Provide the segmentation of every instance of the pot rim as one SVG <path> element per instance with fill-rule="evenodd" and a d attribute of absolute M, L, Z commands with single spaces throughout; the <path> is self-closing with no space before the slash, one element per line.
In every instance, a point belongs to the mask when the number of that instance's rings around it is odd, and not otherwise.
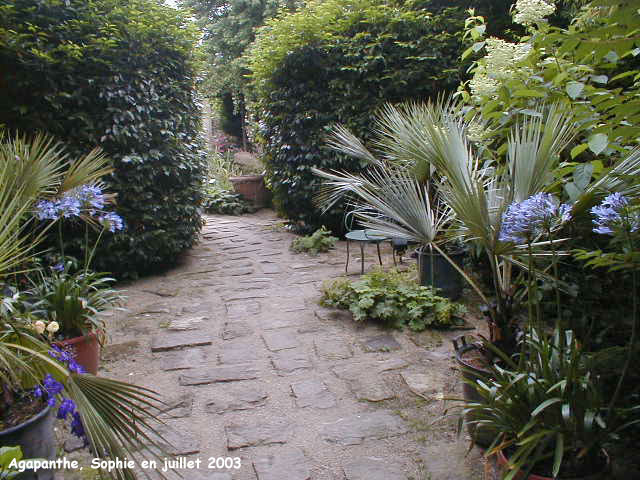
<path fill-rule="evenodd" d="M 0 437 L 11 434 L 23 429 L 36 422 L 40 419 L 48 414 L 52 407 L 50 405 L 46 404 L 44 409 L 43 409 L 37 414 L 33 416 L 27 420 L 17 425 L 4 430 L 0 431 Z"/>
<path fill-rule="evenodd" d="M 234 181 L 239 181 L 237 182 L 243 181 L 256 180 L 263 180 L 265 175 L 261 174 L 256 174 L 254 175 L 249 175 L 233 176 L 229 177 L 229 181 L 233 182 Z"/>
<path fill-rule="evenodd" d="M 83 341 L 87 341 L 90 339 L 95 339 L 99 341 L 98 334 L 99 336 L 99 332 L 93 331 L 85 335 L 73 337 L 55 342 L 57 344 L 66 346 L 70 345 L 74 345 Z"/>
<path fill-rule="evenodd" d="M 586 477 L 565 477 L 558 480 L 582 480 L 592 478 L 598 478 L 599 475 L 606 473 L 610 470 L 611 466 L 611 459 L 606 449 L 602 447 L 599 451 L 605 455 L 606 462 L 602 470 L 598 472 L 593 473 Z M 548 477 L 543 475 L 538 474 L 532 471 L 527 475 L 527 480 L 553 480 L 552 477 Z M 503 462 L 503 465 L 508 465 L 508 460 L 502 449 L 497 452 L 497 459 Z M 518 475 L 522 476 L 523 472 Z"/>
<path fill-rule="evenodd" d="M 425 251 L 428 249 L 428 245 L 424 245 L 415 249 L 416 253 L 420 255 L 427 256 L 435 256 L 442 257 L 442 254 L 436 251 L 429 252 Z M 459 256 L 465 254 L 465 249 L 459 249 L 449 253 L 447 251 L 447 256 Z"/>

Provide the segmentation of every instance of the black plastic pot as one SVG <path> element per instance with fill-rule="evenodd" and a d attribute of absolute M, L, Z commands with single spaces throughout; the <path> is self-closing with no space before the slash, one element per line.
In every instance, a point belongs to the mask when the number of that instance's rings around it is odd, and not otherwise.
<path fill-rule="evenodd" d="M 48 406 L 33 417 L 21 424 L 5 430 L 0 431 L 0 446 L 20 446 L 22 450 L 24 459 L 30 459 L 34 458 L 55 460 L 56 456 L 56 442 L 54 434 L 54 410 Z M 53 480 L 54 476 L 54 470 L 46 469 L 35 472 L 27 470 L 19 476 L 20 480 Z"/>
<path fill-rule="evenodd" d="M 475 403 L 483 401 L 475 386 L 478 380 L 485 382 L 489 381 L 490 373 L 488 370 L 484 370 L 472 365 L 465 360 L 465 356 L 475 351 L 479 351 L 479 346 L 474 343 L 468 343 L 466 336 L 461 336 L 452 340 L 455 352 L 456 361 L 460 369 L 463 379 L 463 394 L 465 402 L 470 403 Z M 476 425 L 467 423 L 467 431 L 475 443 L 480 446 L 486 448 L 490 446 L 495 437 L 494 433 L 484 428 L 476 428 Z M 468 422 L 473 420 L 473 416 L 467 415 L 465 420 Z"/>
<path fill-rule="evenodd" d="M 440 290 L 439 294 L 447 298 L 454 300 L 458 299 L 462 293 L 464 279 L 445 257 L 435 251 L 431 252 L 428 248 L 418 248 L 416 251 L 421 285 L 426 286 L 432 286 Z M 447 254 L 461 269 L 465 253 L 461 251 L 456 253 Z"/>

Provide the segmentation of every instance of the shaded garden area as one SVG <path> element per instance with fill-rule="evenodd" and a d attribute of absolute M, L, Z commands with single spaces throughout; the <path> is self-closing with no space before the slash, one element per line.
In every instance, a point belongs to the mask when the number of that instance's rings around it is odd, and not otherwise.
<path fill-rule="evenodd" d="M 106 474 L 119 479 L 176 475 L 141 462 L 222 457 L 222 464 L 195 472 L 176 464 L 184 473 L 220 479 L 501 478 L 632 478 L 638 474 L 638 258 L 640 147 L 640 13 L 632 0 L 404 1 L 307 1 L 186 0 L 170 6 L 151 0 L 18 0 L 0 5 L 0 318 L 0 463 L 14 478 L 17 459 L 56 458 L 60 444 L 79 461 L 133 459 Z M 97 469 L 66 468 L 64 476 L 92 479 Z M 24 431 L 36 424 L 42 443 Z M 202 103 L 210 104 L 214 118 L 203 117 Z"/>

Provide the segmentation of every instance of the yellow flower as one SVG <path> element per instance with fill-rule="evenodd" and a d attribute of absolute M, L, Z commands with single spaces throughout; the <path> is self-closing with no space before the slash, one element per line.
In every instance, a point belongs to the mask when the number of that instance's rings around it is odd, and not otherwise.
<path fill-rule="evenodd" d="M 39 320 L 33 324 L 35 331 L 39 334 L 40 334 L 44 333 L 45 329 L 45 324 L 43 321 Z"/>
<path fill-rule="evenodd" d="M 59 325 L 56 321 L 52 321 L 47 325 L 46 330 L 51 333 L 54 333 L 58 331 L 59 329 Z"/>

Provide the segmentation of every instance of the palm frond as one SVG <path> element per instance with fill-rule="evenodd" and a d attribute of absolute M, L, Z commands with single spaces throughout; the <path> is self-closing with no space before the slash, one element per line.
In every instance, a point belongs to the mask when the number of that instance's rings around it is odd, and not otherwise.
<path fill-rule="evenodd" d="M 574 213 L 580 213 L 597 203 L 598 199 L 606 195 L 611 192 L 619 192 L 632 198 L 640 196 L 640 184 L 637 180 L 640 176 L 640 147 L 636 147 L 625 157 L 617 162 L 615 166 L 596 181 L 589 184 L 578 198 L 573 208 Z"/>
<path fill-rule="evenodd" d="M 513 201 L 520 202 L 533 195 L 544 190 L 552 181 L 551 175 L 557 165 L 560 153 L 565 149 L 575 136 L 577 131 L 576 125 L 570 112 L 561 110 L 558 104 L 553 104 L 542 116 L 528 116 L 511 130 L 508 145 L 508 162 L 513 191 Z"/>
<path fill-rule="evenodd" d="M 327 139 L 327 145 L 334 150 L 344 153 L 355 158 L 361 159 L 367 163 L 374 165 L 379 165 L 379 161 L 375 157 L 354 134 L 345 127 L 341 125 L 335 125 Z"/>

